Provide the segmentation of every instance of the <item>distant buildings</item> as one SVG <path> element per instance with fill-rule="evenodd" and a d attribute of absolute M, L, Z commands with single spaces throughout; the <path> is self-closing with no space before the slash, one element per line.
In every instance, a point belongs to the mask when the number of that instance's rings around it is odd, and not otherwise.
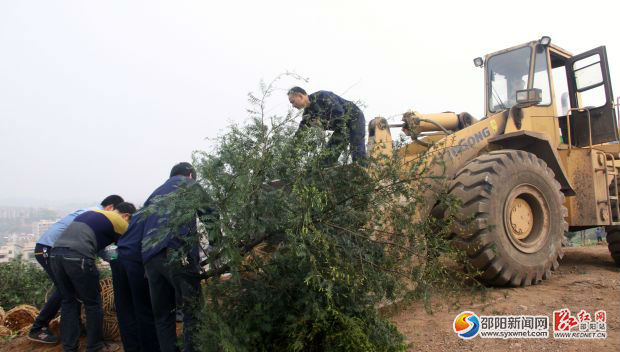
<path fill-rule="evenodd" d="M 24 219 L 36 217 L 40 213 L 39 209 L 32 208 L 18 207 L 0 207 L 0 219 Z"/>
<path fill-rule="evenodd" d="M 21 257 L 25 261 L 36 263 L 34 255 L 34 248 L 36 241 L 56 220 L 40 220 L 32 217 L 42 212 L 40 210 L 27 208 L 6 208 L 0 208 L 0 222 L 6 223 L 13 221 L 19 221 L 23 226 L 4 228 L 5 234 L 0 236 L 0 263 L 7 262 L 15 258 Z M 26 231 L 32 230 L 32 233 L 23 233 Z"/>
<path fill-rule="evenodd" d="M 0 246 L 13 243 L 22 244 L 38 239 L 40 235 L 54 223 L 58 217 L 58 212 L 49 209 L 18 207 L 0 207 Z"/>
<path fill-rule="evenodd" d="M 36 264 L 36 260 L 34 256 L 34 248 L 36 244 L 36 241 L 30 241 L 25 243 L 17 243 L 13 242 L 0 247 L 0 263 L 4 263 L 8 262 L 13 259 L 20 257 L 22 260 L 31 262 Z"/>
<path fill-rule="evenodd" d="M 57 216 L 56 212 L 52 210 L 43 208 L 21 207 L 12 207 L 0 206 L 0 220 L 22 220 L 26 221 L 34 219 L 38 219 L 53 218 Z"/>
<path fill-rule="evenodd" d="M 22 255 L 23 247 L 21 244 L 15 243 L 11 243 L 0 247 L 0 263 L 8 262 L 9 261 L 18 257 Z"/>
<path fill-rule="evenodd" d="M 39 220 L 33 224 L 33 234 L 38 237 L 47 230 L 50 226 L 54 224 L 57 220 Z"/>
<path fill-rule="evenodd" d="M 15 207 L 0 207 L 0 263 L 4 263 L 21 256 L 22 260 L 36 263 L 34 255 L 34 247 L 41 234 L 57 221 L 58 216 L 57 212 L 49 209 L 39 208 Z"/>
<path fill-rule="evenodd" d="M 30 233 L 13 233 L 11 234 L 2 236 L 1 238 L 0 245 L 12 243 L 18 243 L 22 244 L 28 242 L 37 240 L 40 237 Z"/>
<path fill-rule="evenodd" d="M 23 245 L 22 250 L 22 259 L 33 263 L 37 263 L 35 256 L 34 249 L 36 244 L 36 240 L 35 240 L 27 242 Z"/>

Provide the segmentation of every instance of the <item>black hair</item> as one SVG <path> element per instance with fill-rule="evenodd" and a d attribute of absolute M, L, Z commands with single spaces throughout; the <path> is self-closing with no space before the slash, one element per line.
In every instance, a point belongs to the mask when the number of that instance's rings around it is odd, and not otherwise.
<path fill-rule="evenodd" d="M 117 205 L 123 202 L 124 202 L 124 200 L 121 196 L 117 195 L 112 195 L 108 196 L 100 203 L 103 208 L 104 206 L 104 208 L 110 205 L 112 205 L 115 209 L 117 206 Z"/>
<path fill-rule="evenodd" d="M 122 214 L 130 214 L 130 215 L 136 212 L 136 208 L 132 203 L 126 202 L 120 202 L 115 208 L 115 210 Z"/>
<path fill-rule="evenodd" d="M 190 163 L 186 162 L 181 162 L 173 166 L 170 173 L 170 177 L 182 175 L 181 176 L 191 177 L 190 176 L 194 179 L 196 179 L 196 172 L 194 168 Z"/>
<path fill-rule="evenodd" d="M 307 95 L 306 91 L 303 88 L 296 86 L 289 89 L 287 95 L 294 94 L 298 94 Z"/>

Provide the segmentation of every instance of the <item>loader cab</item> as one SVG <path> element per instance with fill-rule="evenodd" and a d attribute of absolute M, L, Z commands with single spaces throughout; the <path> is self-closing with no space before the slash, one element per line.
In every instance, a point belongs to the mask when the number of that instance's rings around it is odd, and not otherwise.
<path fill-rule="evenodd" d="M 613 96 L 605 47 L 602 46 L 574 56 L 565 50 L 550 43 L 550 37 L 543 37 L 539 40 L 535 41 L 487 55 L 484 61 L 485 73 L 485 109 L 487 117 L 509 109 L 515 106 L 530 110 L 532 122 L 524 128 L 546 133 L 554 145 L 567 144 L 577 147 L 585 147 L 619 140 L 616 116 L 613 106 Z M 527 101 L 521 99 L 529 97 Z"/>

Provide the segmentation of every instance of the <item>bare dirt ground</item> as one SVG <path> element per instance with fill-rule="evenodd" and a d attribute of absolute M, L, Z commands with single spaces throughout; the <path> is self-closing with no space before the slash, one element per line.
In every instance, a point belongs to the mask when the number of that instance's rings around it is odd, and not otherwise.
<path fill-rule="evenodd" d="M 488 352 L 512 350 L 517 351 L 620 351 L 620 271 L 614 264 L 605 245 L 598 246 L 567 248 L 565 256 L 558 271 L 553 273 L 551 278 L 539 285 L 522 288 L 498 289 L 489 289 L 484 301 L 479 295 L 465 296 L 457 303 L 437 297 L 433 302 L 433 314 L 427 313 L 422 303 L 416 303 L 402 308 L 390 318 L 402 333 L 406 336 L 410 351 L 481 351 Z M 555 340 L 550 330 L 550 337 L 543 339 L 483 339 L 477 336 L 471 340 L 462 340 L 454 333 L 452 325 L 455 318 L 462 310 L 469 310 L 479 315 L 549 315 L 551 326 L 553 311 L 568 307 L 575 316 L 582 308 L 593 315 L 595 311 L 603 310 L 607 311 L 607 338 L 603 340 Z M 0 352 L 45 351 L 61 352 L 62 348 L 58 345 L 50 347 L 32 342 L 23 337 L 8 340 L 0 341 Z M 81 341 L 82 352 L 86 341 Z"/>
<path fill-rule="evenodd" d="M 433 314 L 427 314 L 422 303 L 416 303 L 396 313 L 391 319 L 406 337 L 411 351 L 539 351 L 620 351 L 620 270 L 614 265 L 606 245 L 567 248 L 559 270 L 553 273 L 552 277 L 541 284 L 524 288 L 489 289 L 486 300 L 482 301 L 479 295 L 464 297 L 457 305 L 436 299 Z M 470 340 L 461 340 L 453 330 L 453 321 L 461 311 L 468 310 L 478 315 L 545 315 L 550 317 L 549 324 L 553 325 L 553 311 L 568 308 L 574 317 L 582 309 L 593 315 L 595 311 L 605 310 L 607 314 L 607 338 L 603 340 L 557 340 L 552 337 L 552 325 L 550 329 L 550 337 L 542 339 L 483 339 L 478 336 Z"/>

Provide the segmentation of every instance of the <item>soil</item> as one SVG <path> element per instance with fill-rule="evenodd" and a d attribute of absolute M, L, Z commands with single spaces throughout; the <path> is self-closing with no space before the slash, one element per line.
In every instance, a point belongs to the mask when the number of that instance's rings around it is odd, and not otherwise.
<path fill-rule="evenodd" d="M 565 255 L 558 271 L 554 272 L 551 278 L 538 285 L 524 288 L 490 288 L 483 300 L 479 294 L 464 296 L 457 302 L 439 298 L 432 301 L 433 313 L 429 314 L 422 303 L 416 303 L 400 308 L 389 318 L 406 337 L 410 351 L 483 351 L 488 352 L 513 350 L 518 351 L 620 351 L 620 270 L 614 264 L 605 245 L 565 248 Z M 470 340 L 461 340 L 453 330 L 453 321 L 460 312 L 467 310 L 479 315 L 545 315 L 550 317 L 549 324 L 553 325 L 553 311 L 568 308 L 574 316 L 582 309 L 593 315 L 595 311 L 605 310 L 607 314 L 607 338 L 594 340 L 554 340 L 550 327 L 550 337 L 535 339 L 483 339 L 478 336 Z M 17 337 L 12 339 L 0 341 L 0 352 L 31 351 L 41 352 L 46 351 L 61 352 L 61 345 L 47 346 L 32 342 L 23 337 Z M 86 341 L 81 341 L 82 351 Z"/>
<path fill-rule="evenodd" d="M 399 311 L 390 318 L 402 334 L 406 336 L 410 351 L 531 351 L 620 351 L 620 270 L 615 265 L 605 244 L 594 246 L 565 248 L 565 254 L 558 271 L 552 273 L 552 277 L 538 285 L 521 288 L 490 288 L 483 301 L 479 295 L 465 296 L 457 303 L 438 300 L 432 301 L 433 314 L 428 314 L 422 303 L 415 303 Z M 452 330 L 455 317 L 465 310 L 471 311 L 477 315 L 549 315 L 550 333 L 549 338 L 527 339 L 483 339 L 478 336 L 470 340 L 463 340 Z M 605 310 L 607 314 L 607 338 L 594 340 L 557 340 L 553 338 L 553 311 L 568 308 L 574 317 L 583 309 L 592 315 L 599 310 Z"/>

